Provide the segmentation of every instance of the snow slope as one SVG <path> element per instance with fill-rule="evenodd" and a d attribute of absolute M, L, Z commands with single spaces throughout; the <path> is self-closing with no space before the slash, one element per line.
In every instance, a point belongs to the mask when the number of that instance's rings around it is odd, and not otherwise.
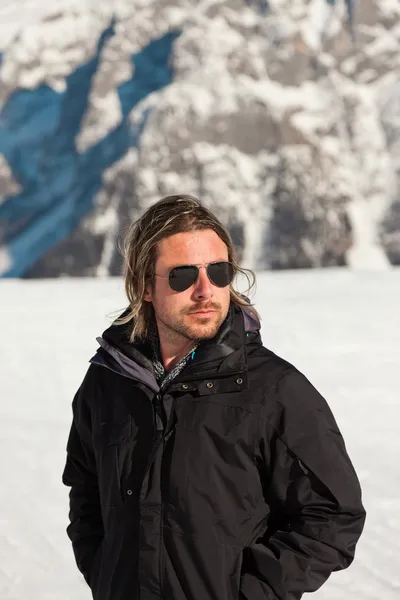
<path fill-rule="evenodd" d="M 70 424 L 72 396 L 79 385 L 97 345 L 95 338 L 108 324 L 112 312 L 125 307 L 122 280 L 98 279 L 60 279 L 41 281 L 4 280 L 0 282 L 1 311 L 0 443 L 0 600 L 90 600 L 90 592 L 75 567 L 65 528 L 67 524 L 67 489 L 61 483 L 66 441 Z M 263 317 L 262 330 L 264 344 L 294 363 L 328 399 L 345 438 L 349 452 L 361 479 L 368 516 L 365 532 L 359 544 L 356 559 L 349 570 L 333 575 L 326 585 L 312 597 L 316 600 L 397 600 L 400 593 L 398 561 L 400 550 L 400 453 L 398 385 L 400 334 L 400 271 L 358 272 L 330 269 L 260 274 L 255 301 Z"/>

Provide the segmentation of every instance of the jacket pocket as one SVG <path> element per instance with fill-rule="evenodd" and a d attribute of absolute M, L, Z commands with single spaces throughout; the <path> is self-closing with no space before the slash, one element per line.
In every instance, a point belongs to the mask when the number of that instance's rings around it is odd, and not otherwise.
<path fill-rule="evenodd" d="M 129 415 L 123 422 L 107 422 L 102 424 L 102 435 L 104 451 L 102 471 L 103 482 L 102 487 L 104 491 L 104 506 L 113 506 L 117 503 L 122 500 L 122 482 L 124 477 L 126 478 L 130 469 L 131 455 L 132 429 L 131 416 Z"/>
<path fill-rule="evenodd" d="M 107 422 L 102 424 L 103 430 L 103 436 L 108 446 L 118 445 L 125 441 L 129 437 L 131 433 L 131 417 L 129 414 L 127 418 L 120 422 Z"/>

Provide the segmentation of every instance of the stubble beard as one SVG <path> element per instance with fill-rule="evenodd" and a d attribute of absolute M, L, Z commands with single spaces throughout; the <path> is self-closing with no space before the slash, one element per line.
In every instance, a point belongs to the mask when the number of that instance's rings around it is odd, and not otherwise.
<path fill-rule="evenodd" d="M 189 324 L 182 322 L 178 324 L 183 335 L 192 340 L 204 340 L 214 338 L 221 326 L 224 320 L 224 319 L 220 311 L 211 318 L 202 318 L 197 316 L 194 323 Z"/>
<path fill-rule="evenodd" d="M 222 312 L 222 308 L 219 304 L 217 309 L 215 305 L 209 308 L 216 311 L 212 318 L 203 318 L 200 316 L 188 316 L 196 310 L 192 308 L 190 312 L 184 311 L 182 316 L 173 323 L 169 323 L 165 322 L 161 315 L 159 318 L 161 322 L 167 330 L 169 330 L 171 337 L 175 337 L 178 335 L 186 339 L 186 340 L 195 341 L 211 339 L 215 337 L 226 317 Z M 205 307 L 202 307 L 197 310 L 205 310 Z M 187 322 L 189 318 L 192 322 L 191 323 Z"/>

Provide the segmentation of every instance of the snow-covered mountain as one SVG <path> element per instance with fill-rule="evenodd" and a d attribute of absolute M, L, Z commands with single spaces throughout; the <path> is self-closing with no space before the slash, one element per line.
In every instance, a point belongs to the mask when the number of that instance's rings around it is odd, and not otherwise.
<path fill-rule="evenodd" d="M 400 261 L 400 3 L 396 0 L 174 0 L 54 1 L 51 6 L 41 0 L 1 1 L 0 17 L 0 272 L 5 276 L 99 275 L 120 273 L 121 262 L 115 244 L 116 238 L 146 206 L 168 193 L 193 192 L 212 208 L 230 229 L 245 265 L 261 269 L 274 269 L 339 265 L 385 268 Z"/>

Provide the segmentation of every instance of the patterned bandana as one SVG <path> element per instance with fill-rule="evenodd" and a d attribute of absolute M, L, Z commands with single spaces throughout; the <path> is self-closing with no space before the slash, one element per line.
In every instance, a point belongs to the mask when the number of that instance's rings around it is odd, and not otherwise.
<path fill-rule="evenodd" d="M 155 376 L 158 383 L 161 389 L 165 388 L 184 368 L 193 358 L 196 350 L 200 343 L 196 343 L 192 349 L 188 352 L 170 372 L 167 372 L 164 367 L 161 358 L 158 331 L 155 321 L 153 320 L 149 329 L 148 338 L 152 351 L 153 359 L 152 359 Z"/>

